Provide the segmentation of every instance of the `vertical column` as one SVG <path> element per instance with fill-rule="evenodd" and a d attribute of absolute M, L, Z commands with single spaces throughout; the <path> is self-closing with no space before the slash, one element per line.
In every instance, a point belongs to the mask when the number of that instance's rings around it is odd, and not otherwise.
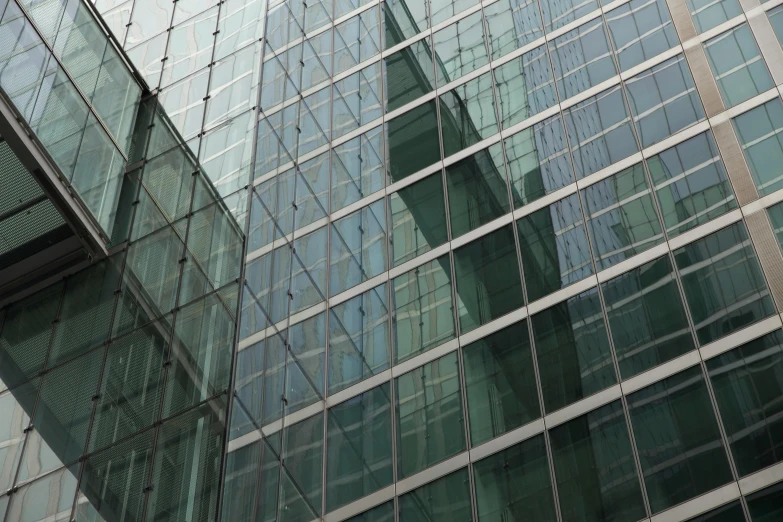
<path fill-rule="evenodd" d="M 741 206 L 759 198 L 758 193 L 735 133 L 730 119 L 725 117 L 725 120 L 713 126 L 713 133 L 720 151 L 738 202 Z"/>
<path fill-rule="evenodd" d="M 693 40 L 687 44 L 683 44 L 686 58 L 694 78 L 698 93 L 703 103 L 707 117 L 711 118 L 722 112 L 726 109 L 722 99 L 702 45 L 697 41 Z"/>

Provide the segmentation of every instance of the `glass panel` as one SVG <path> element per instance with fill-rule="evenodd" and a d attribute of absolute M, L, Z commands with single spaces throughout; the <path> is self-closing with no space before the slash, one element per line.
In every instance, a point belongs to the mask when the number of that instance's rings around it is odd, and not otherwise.
<path fill-rule="evenodd" d="M 739 501 L 734 502 L 726 505 L 694 518 L 688 520 L 687 522 L 745 522 L 745 516 L 741 505 Z"/>
<path fill-rule="evenodd" d="M 751 31 L 747 24 L 743 24 L 707 41 L 703 45 L 723 100 L 727 107 L 732 107 L 773 87 L 774 85 Z"/>
<path fill-rule="evenodd" d="M 540 3 L 544 21 L 545 29 L 548 33 L 577 19 L 598 8 L 598 2 L 595 0 L 589 0 L 580 2 L 579 0 L 546 0 Z"/>
<path fill-rule="evenodd" d="M 335 83 L 333 95 L 333 112 L 332 116 L 333 126 L 332 140 L 336 139 L 348 133 L 381 117 L 383 113 L 381 74 L 380 64 L 376 63 Z"/>
<path fill-rule="evenodd" d="M 676 262 L 684 288 L 686 300 L 690 309 L 700 344 L 705 344 L 720 338 L 774 313 L 774 308 L 754 250 L 743 224 L 737 223 L 690 244 L 674 252 Z"/>
<path fill-rule="evenodd" d="M 587 187 L 582 193 L 593 250 L 598 270 L 604 269 L 649 249 L 663 241 L 662 230 L 649 187 L 643 165 L 640 163 L 621 172 Z"/>
<path fill-rule="evenodd" d="M 27 412 L 32 411 L 38 390 L 38 382 L 34 381 L 29 384 L 15 389 L 13 393 L 9 392 L 0 395 L 0 414 L 5 421 L 0 427 L 0 478 L 0 492 L 5 492 L 11 488 L 15 479 L 25 439 L 25 431 L 28 427 L 30 419 Z M 0 516 L 4 513 L 0 509 Z"/>
<path fill-rule="evenodd" d="M 557 103 L 557 98 L 548 53 L 543 45 L 494 69 L 494 73 L 500 109 L 501 124 L 504 129 L 522 121 Z"/>
<path fill-rule="evenodd" d="M 65 521 L 69 518 L 77 488 L 78 465 L 68 468 L 62 468 L 36 481 L 19 488 L 10 498 L 6 519 L 21 522 Z"/>
<path fill-rule="evenodd" d="M 358 499 L 392 483 L 392 435 L 390 387 L 387 383 L 341 404 L 329 410 L 327 468 L 326 483 L 327 512 Z"/>
<path fill-rule="evenodd" d="M 769 194 L 783 187 L 783 102 L 778 97 L 733 119 L 735 129 L 746 160 L 760 195 Z"/>
<path fill-rule="evenodd" d="M 631 109 L 642 148 L 647 147 L 664 139 L 671 135 L 704 119 L 704 112 L 684 55 L 681 54 L 646 71 L 630 79 L 625 82 Z"/>
<path fill-rule="evenodd" d="M 385 48 L 387 49 L 429 28 L 430 25 L 427 6 L 427 2 L 411 2 L 404 0 L 389 0 L 384 2 L 385 28 Z"/>
<path fill-rule="evenodd" d="M 519 265 L 512 227 L 510 224 L 478 239 L 454 251 L 456 283 L 459 307 L 460 333 L 465 333 L 502 316 L 524 305 L 524 300 L 519 272 Z"/>
<path fill-rule="evenodd" d="M 696 366 L 643 389 L 628 396 L 630 415 L 648 496 L 652 512 L 656 513 L 723 485 L 732 479 L 728 462 L 720 437 L 712 406 L 700 367 Z"/>
<path fill-rule="evenodd" d="M 393 280 L 393 303 L 394 311 L 392 316 L 395 344 L 395 360 L 399 362 L 446 342 L 455 336 L 454 307 L 452 300 L 452 291 L 449 256 L 445 255 L 421 266 Z"/>
<path fill-rule="evenodd" d="M 324 397 L 325 367 L 326 337 L 326 313 L 321 313 L 289 327 L 288 349 L 286 377 L 286 387 L 284 401 L 286 409 L 285 413 L 289 414 L 317 401 Z"/>
<path fill-rule="evenodd" d="M 380 23 L 378 9 L 370 8 L 342 23 L 335 27 L 334 38 L 335 42 L 334 61 L 334 74 L 336 75 L 380 53 L 382 45 L 380 39 Z"/>
<path fill-rule="evenodd" d="M 462 348 L 465 368 L 465 383 L 470 426 L 471 443 L 475 446 L 511 430 L 519 427 L 541 416 L 528 331 L 527 321 L 521 321 Z"/>
<path fill-rule="evenodd" d="M 436 65 L 438 85 L 442 86 L 459 78 L 479 68 L 488 63 L 487 51 L 483 33 L 483 24 L 481 12 L 476 12 L 435 33 L 433 38 L 436 60 Z"/>
<path fill-rule="evenodd" d="M 783 42 L 783 7 L 779 6 L 767 11 L 767 16 L 772 26 L 777 38 L 779 42 Z M 733 1 L 736 3 L 736 0 Z M 736 8 L 739 9 L 739 6 Z"/>
<path fill-rule="evenodd" d="M 502 152 L 502 146 L 498 143 L 446 168 L 446 178 L 448 190 L 449 210 L 452 237 L 457 237 L 508 213 L 510 209 Z"/>
<path fill-rule="evenodd" d="M 617 382 L 597 288 L 593 288 L 541 312 L 531 317 L 545 411 L 551 412 L 605 389 Z"/>
<path fill-rule="evenodd" d="M 619 400 L 609 404 L 550 430 L 550 437 L 560 504 L 563 520 L 603 522 L 601 521 L 633 522 L 646 517 L 637 469 L 634 460 L 624 410 Z"/>
<path fill-rule="evenodd" d="M 387 268 L 386 241 L 386 211 L 384 199 L 380 199 L 366 207 L 334 222 L 331 227 L 330 283 L 330 294 L 335 295 L 382 273 Z"/>
<path fill-rule="evenodd" d="M 472 517 L 470 485 L 467 467 L 448 475 L 399 497 L 399 522 L 422 522 L 439 520 L 470 521 Z"/>
<path fill-rule="evenodd" d="M 389 157 L 389 173 L 392 182 L 398 181 L 440 160 L 440 150 L 435 102 L 428 102 L 391 120 L 387 125 L 387 134 Z"/>
<path fill-rule="evenodd" d="M 243 112 L 255 106 L 257 98 L 256 91 L 259 81 L 262 47 L 260 43 L 245 48 L 221 59 L 211 69 L 211 75 L 209 93 L 210 98 L 207 102 L 206 113 L 204 124 L 205 128 L 210 128 L 217 124 Z"/>
<path fill-rule="evenodd" d="M 478 516 L 480 521 L 497 522 L 507 520 L 527 520 L 539 522 L 556 522 L 556 518 L 550 472 L 543 435 L 538 435 L 532 438 L 479 461 L 473 464 Z"/>
<path fill-rule="evenodd" d="M 578 195 L 575 194 L 520 219 L 517 223 L 528 301 L 532 302 L 553 292 L 591 275 L 593 268 Z"/>
<path fill-rule="evenodd" d="M 132 46 L 164 31 L 170 27 L 170 23 L 174 7 L 173 3 L 166 0 L 137 0 L 134 4 L 133 14 L 131 22 L 129 26 L 125 44 L 126 48 Z"/>
<path fill-rule="evenodd" d="M 310 515 L 307 509 L 300 509 L 299 503 L 304 500 L 315 513 L 320 513 L 322 492 L 323 430 L 324 414 L 320 413 L 315 416 L 286 427 L 284 435 L 283 453 L 282 457 L 289 482 L 282 485 L 281 490 L 281 520 L 312 520 L 313 516 L 305 517 L 301 515 Z"/>
<path fill-rule="evenodd" d="M 331 203 L 333 212 L 378 191 L 384 187 L 386 175 L 384 161 L 384 150 L 382 142 L 383 134 L 383 127 L 379 127 L 334 148 L 332 155 L 331 192 Z"/>
<path fill-rule="evenodd" d="M 532 0 L 501 0 L 484 7 L 484 14 L 486 26 L 485 30 L 491 51 L 492 59 L 496 60 L 508 53 L 529 43 L 543 35 L 542 25 L 537 1 Z"/>
<path fill-rule="evenodd" d="M 448 92 L 440 97 L 440 113 L 443 141 L 444 157 L 449 156 L 497 133 L 497 124 L 491 74 L 487 73 L 464 84 Z"/>
<path fill-rule="evenodd" d="M 453 352 L 401 376 L 396 379 L 396 400 L 398 460 L 398 480 L 410 476 L 464 450 L 466 445 L 457 353 Z M 461 498 L 468 498 L 467 494 Z"/>
<path fill-rule="evenodd" d="M 259 39 L 263 36 L 266 5 L 266 0 L 227 0 L 222 6 L 220 14 L 214 60 L 220 60 L 235 50 L 240 49 Z"/>
<path fill-rule="evenodd" d="M 783 333 L 779 330 L 743 345 L 708 361 L 707 367 L 738 474 L 742 477 L 783 460 L 783 421 L 780 417 L 783 410 L 780 399 L 783 394 Z"/>
<path fill-rule="evenodd" d="M 472 6 L 478 4 L 480 0 L 430 0 L 430 11 L 431 13 L 432 25 L 436 25 L 467 9 Z"/>
<path fill-rule="evenodd" d="M 601 18 L 599 17 L 551 41 L 549 47 L 559 94 L 561 99 L 569 98 L 616 75 L 617 73 L 608 38 Z M 563 4 L 570 1 L 562 0 Z M 549 2 L 543 2 L 544 6 Z M 547 16 L 545 11 L 545 21 Z"/>
<path fill-rule="evenodd" d="M 698 33 L 702 33 L 727 21 L 742 13 L 741 6 L 737 0 L 687 0 L 687 4 L 691 14 L 693 21 Z"/>
<path fill-rule="evenodd" d="M 393 522 L 395 518 L 394 508 L 394 504 L 393 500 L 388 502 L 347 520 L 347 522 Z"/>
<path fill-rule="evenodd" d="M 629 112 L 623 98 L 621 87 L 617 86 L 588 99 L 564 111 L 565 121 L 573 156 L 576 175 L 578 179 L 598 171 L 639 151 Z"/>
<path fill-rule="evenodd" d="M 324 300 L 324 294 L 326 290 L 327 264 L 327 228 L 323 227 L 305 236 L 295 239 L 293 246 L 294 258 L 294 264 L 291 277 L 290 313 L 292 314 L 305 309 Z"/>
<path fill-rule="evenodd" d="M 431 45 L 429 38 L 416 42 L 384 59 L 384 71 L 387 106 L 386 111 L 390 112 L 432 91 L 435 84 Z M 400 0 L 397 5 L 405 3 Z M 393 2 L 386 2 L 387 6 Z M 387 32 L 389 26 L 387 19 Z"/>
<path fill-rule="evenodd" d="M 167 59 L 164 65 L 161 82 L 162 88 L 183 78 L 205 67 L 210 63 L 214 42 L 214 34 L 217 23 L 218 8 L 215 7 L 171 29 L 167 51 Z"/>
<path fill-rule="evenodd" d="M 388 368 L 390 357 L 390 333 L 387 285 L 383 284 L 345 302 L 330 308 L 329 331 L 329 394 L 334 393 Z"/>
<path fill-rule="evenodd" d="M 221 519 L 239 522 L 251 522 L 255 520 L 254 516 L 259 490 L 259 474 L 258 470 L 261 460 L 262 446 L 263 442 L 257 442 L 226 454 L 226 469 L 223 490 L 223 505 Z M 267 483 L 263 485 L 268 489 L 272 489 Z"/>
<path fill-rule="evenodd" d="M 737 207 L 737 203 L 722 160 L 711 132 L 707 132 L 689 139 L 655 156 L 648 158 L 647 163 L 656 192 L 667 234 L 671 238 L 719 216 Z"/>
<path fill-rule="evenodd" d="M 516 209 L 544 196 L 575 181 L 561 116 L 555 116 L 534 125 L 506 139 L 504 143 L 506 159 L 511 184 L 512 198 Z"/>
<path fill-rule="evenodd" d="M 783 483 L 779 483 L 748 496 L 747 498 L 748 510 L 752 518 L 753 522 L 773 522 L 783 516 Z"/>
<path fill-rule="evenodd" d="M 679 43 L 665 0 L 633 0 L 606 14 L 607 23 L 618 59 L 621 71 L 625 71 L 670 49 Z"/>
<path fill-rule="evenodd" d="M 446 242 L 448 238 L 442 174 L 438 172 L 391 194 L 389 198 L 389 208 L 392 233 L 390 240 L 392 265 L 397 266 Z"/>
<path fill-rule="evenodd" d="M 772 206 L 767 209 L 769 219 L 776 237 L 782 249 L 783 249 L 783 204 L 779 203 Z"/>
<path fill-rule="evenodd" d="M 665 256 L 645 264 L 609 281 L 601 284 L 607 310 L 608 318 L 622 379 L 626 379 L 688 352 L 694 348 L 694 341 L 687 322 L 681 295 L 674 277 L 669 257 Z"/>

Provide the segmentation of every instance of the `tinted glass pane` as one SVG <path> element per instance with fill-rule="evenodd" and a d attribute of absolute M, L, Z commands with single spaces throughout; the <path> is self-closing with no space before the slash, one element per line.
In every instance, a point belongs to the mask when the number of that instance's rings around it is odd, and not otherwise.
<path fill-rule="evenodd" d="M 446 179 L 447 183 L 452 237 L 457 237 L 491 221 L 509 212 L 510 208 L 502 152 L 502 146 L 498 143 L 446 168 Z"/>
<path fill-rule="evenodd" d="M 783 332 L 777 331 L 752 341 L 708 361 L 707 366 L 736 467 L 740 476 L 754 472 L 783 460 L 783 421 L 780 416 L 783 409 L 779 399 L 783 393 Z"/>
<path fill-rule="evenodd" d="M 396 401 L 398 457 L 398 478 L 404 478 L 424 469 L 464 450 L 466 446 L 457 354 L 454 352 L 396 378 Z"/>
<path fill-rule="evenodd" d="M 467 469 L 462 469 L 399 497 L 399 522 L 425 522 L 439 520 L 469 521 L 472 519 L 471 506 L 470 483 Z"/>
<path fill-rule="evenodd" d="M 477 462 L 473 464 L 478 515 L 479 521 L 488 522 L 495 522 L 507 520 L 525 520 L 547 522 L 555 522 L 556 518 L 549 467 L 543 434 L 532 438 Z"/>
<path fill-rule="evenodd" d="M 468 345 L 463 348 L 463 357 L 471 439 L 473 446 L 477 445 L 540 417 L 540 409 L 530 346 L 527 321 L 522 321 Z"/>
<path fill-rule="evenodd" d="M 478 4 L 480 0 L 430 0 L 430 14 L 431 12 L 432 25 L 438 24 L 465 10 L 474 5 Z"/>
<path fill-rule="evenodd" d="M 773 522 L 780 519 L 783 514 L 783 482 L 772 486 L 748 496 L 747 501 L 750 514 L 753 522 Z"/>
<path fill-rule="evenodd" d="M 395 517 L 393 500 L 388 502 L 363 513 L 351 518 L 346 522 L 393 522 Z"/>
<path fill-rule="evenodd" d="M 501 123 L 503 128 L 507 128 L 532 116 L 545 109 L 554 105 L 557 101 L 549 57 L 543 45 L 494 69 L 496 85 L 499 100 Z"/>
<path fill-rule="evenodd" d="M 602 284 L 602 290 L 606 304 L 609 322 L 621 375 L 624 380 L 694 349 L 694 341 L 688 325 L 683 303 L 672 269 L 669 257 L 665 256 L 641 266 Z"/>
<path fill-rule="evenodd" d="M 738 500 L 734 502 L 721 507 L 702 515 L 688 520 L 687 522 L 745 522 L 745 516 L 741 505 Z"/>
<path fill-rule="evenodd" d="M 779 244 L 783 250 L 783 204 L 779 203 L 768 208 L 767 212 L 774 232 Z"/>
<path fill-rule="evenodd" d="M 647 163 L 656 192 L 667 234 L 672 237 L 713 219 L 735 208 L 737 203 L 722 160 L 711 132 L 707 132 L 689 139 L 659 154 L 648 159 Z"/>
<path fill-rule="evenodd" d="M 392 443 L 390 387 L 387 383 L 381 386 L 340 404 L 329 410 L 327 433 L 328 442 L 326 488 L 327 512 L 373 492 L 392 482 Z"/>
<path fill-rule="evenodd" d="M 483 8 L 486 26 L 486 34 L 491 49 L 492 59 L 496 60 L 502 56 L 530 42 L 543 35 L 541 20 L 537 2 L 530 0 L 501 0 Z"/>
<path fill-rule="evenodd" d="M 312 519 L 312 513 L 320 513 L 322 486 L 323 421 L 324 414 L 320 414 L 295 424 L 286 427 L 284 435 L 283 458 L 285 470 L 281 487 L 281 519 L 292 521 Z"/>
<path fill-rule="evenodd" d="M 461 77 L 488 63 L 487 51 L 483 33 L 483 24 L 481 12 L 476 12 L 433 34 L 433 39 L 436 58 L 436 67 L 438 74 L 438 85 L 442 86 Z"/>
<path fill-rule="evenodd" d="M 604 389 L 617 382 L 597 289 L 595 288 L 536 314 L 532 318 L 532 324 L 545 410 L 551 412 Z"/>
<path fill-rule="evenodd" d="M 593 247 L 593 252 L 599 270 L 604 269 L 644 251 L 662 242 L 663 238 L 662 230 L 648 184 L 643 165 L 638 164 L 588 187 L 581 192 L 588 221 L 588 227 Z"/>
<path fill-rule="evenodd" d="M 767 15 L 779 42 L 783 41 L 783 9 L 779 6 L 768 11 L 767 10 Z M 739 6 L 736 7 L 739 9 Z"/>
<path fill-rule="evenodd" d="M 631 522 L 644 518 L 645 514 L 638 474 L 632 452 L 628 429 L 623 408 L 619 400 L 550 430 L 550 437 L 562 516 L 564 521 L 602 522 L 607 521 L 626 521 Z"/>
<path fill-rule="evenodd" d="M 698 32 L 702 33 L 742 13 L 742 10 L 737 0 L 721 0 L 717 1 L 707 0 L 687 0 L 687 4 L 689 8 L 694 24 Z"/>
<path fill-rule="evenodd" d="M 382 142 L 383 132 L 383 127 L 379 127 L 334 148 L 332 153 L 331 194 L 332 211 L 337 210 L 379 190 L 384 186 L 386 175 L 384 161 L 384 151 Z"/>
<path fill-rule="evenodd" d="M 528 298 L 531 302 L 593 274 L 593 267 L 578 196 L 575 194 L 566 198 L 517 221 L 521 252 Z"/>
<path fill-rule="evenodd" d="M 434 102 L 429 102 L 399 116 L 390 121 L 387 125 L 387 135 L 390 167 L 389 171 L 392 181 L 397 181 L 440 160 L 440 150 L 436 109 Z"/>
<path fill-rule="evenodd" d="M 783 103 L 778 97 L 737 117 L 733 121 L 746 160 L 760 194 L 764 195 L 769 194 L 783 187 L 783 110 Z"/>
<path fill-rule="evenodd" d="M 444 156 L 449 156 L 497 133 L 497 124 L 491 74 L 487 73 L 464 84 L 448 92 L 440 97 L 440 114 L 443 137 Z"/>
<path fill-rule="evenodd" d="M 616 75 L 617 73 L 609 42 L 602 19 L 599 17 L 557 38 L 549 43 L 549 48 L 554 69 L 554 74 L 561 99 L 569 98 Z M 549 2 L 543 2 L 543 6 Z M 569 2 L 565 0 L 561 3 Z"/>
<path fill-rule="evenodd" d="M 610 32 L 621 70 L 624 71 L 664 52 L 679 43 L 665 0 L 633 0 L 606 14 L 607 24 Z"/>
<path fill-rule="evenodd" d="M 399 190 L 389 196 L 389 208 L 391 223 L 390 253 L 392 266 L 397 266 L 448 241 L 442 174 L 438 172 Z"/>
<path fill-rule="evenodd" d="M 459 307 L 460 331 L 464 333 L 504 315 L 524 305 L 518 258 L 512 227 L 508 225 L 478 239 L 454 251 L 456 281 Z"/>
<path fill-rule="evenodd" d="M 392 317 L 396 346 L 396 358 L 398 362 L 450 340 L 455 334 L 454 312 L 452 300 L 450 265 L 448 256 L 443 256 L 394 279 L 392 284 L 394 313 Z"/>
<path fill-rule="evenodd" d="M 773 83 L 752 33 L 747 24 L 743 24 L 704 43 L 704 48 L 724 102 L 728 108 L 734 106 L 773 87 Z"/>
<path fill-rule="evenodd" d="M 384 59 L 385 82 L 387 106 L 387 112 L 394 110 L 416 99 L 433 90 L 435 84 L 430 41 L 429 38 L 416 42 Z M 392 3 L 405 5 L 402 1 Z"/>
<path fill-rule="evenodd" d="M 661 381 L 629 396 L 628 401 L 633 429 L 651 509 L 655 513 L 711 490 L 731 481 L 731 473 L 701 369 L 697 366 Z"/>
<path fill-rule="evenodd" d="M 540 3 L 546 31 L 551 32 L 556 29 L 565 25 L 598 8 L 598 2 L 594 0 L 589 0 L 585 2 L 580 2 L 577 0 L 545 0 Z"/>
<path fill-rule="evenodd" d="M 387 268 L 386 257 L 386 214 L 385 201 L 381 199 L 366 207 L 334 222 L 331 228 L 330 259 L 330 294 L 335 295 L 379 274 Z"/>
<path fill-rule="evenodd" d="M 427 2 L 407 2 L 404 0 L 390 0 L 384 3 L 386 49 L 409 38 L 426 29 L 430 26 L 427 6 Z"/>
<path fill-rule="evenodd" d="M 754 250 L 743 223 L 736 223 L 674 252 L 676 262 L 682 279 L 686 299 L 694 321 L 700 344 L 709 343 L 775 312 Z"/>

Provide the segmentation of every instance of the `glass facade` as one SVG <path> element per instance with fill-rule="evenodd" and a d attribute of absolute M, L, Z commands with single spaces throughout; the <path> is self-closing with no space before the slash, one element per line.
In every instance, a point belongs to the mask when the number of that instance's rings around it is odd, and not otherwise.
<path fill-rule="evenodd" d="M 733 1 L 637 0 L 608 2 L 559 0 L 78 0 L 6 0 L 0 20 L 0 87 L 105 235 L 109 255 L 0 307 L 0 421 L 0 500 L 0 521 L 432 521 L 436 520 L 622 522 L 649 520 L 766 521 L 781 517 L 783 289 L 783 104 L 780 6 Z"/>

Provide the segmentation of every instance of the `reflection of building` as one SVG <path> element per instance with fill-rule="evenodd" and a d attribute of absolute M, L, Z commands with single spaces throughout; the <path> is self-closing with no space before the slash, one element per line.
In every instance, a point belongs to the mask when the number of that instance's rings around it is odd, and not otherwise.
<path fill-rule="evenodd" d="M 783 465 L 776 444 L 780 411 L 783 254 L 774 235 L 783 225 L 776 195 L 783 108 L 776 85 L 783 76 L 783 50 L 774 37 L 781 8 L 724 0 L 717 5 L 688 0 L 573 1 L 569 0 L 353 0 L 97 1 L 9 0 L 0 13 L 0 417 L 0 484 L 0 521 L 211 521 L 612 520 L 764 520 L 778 519 Z"/>

